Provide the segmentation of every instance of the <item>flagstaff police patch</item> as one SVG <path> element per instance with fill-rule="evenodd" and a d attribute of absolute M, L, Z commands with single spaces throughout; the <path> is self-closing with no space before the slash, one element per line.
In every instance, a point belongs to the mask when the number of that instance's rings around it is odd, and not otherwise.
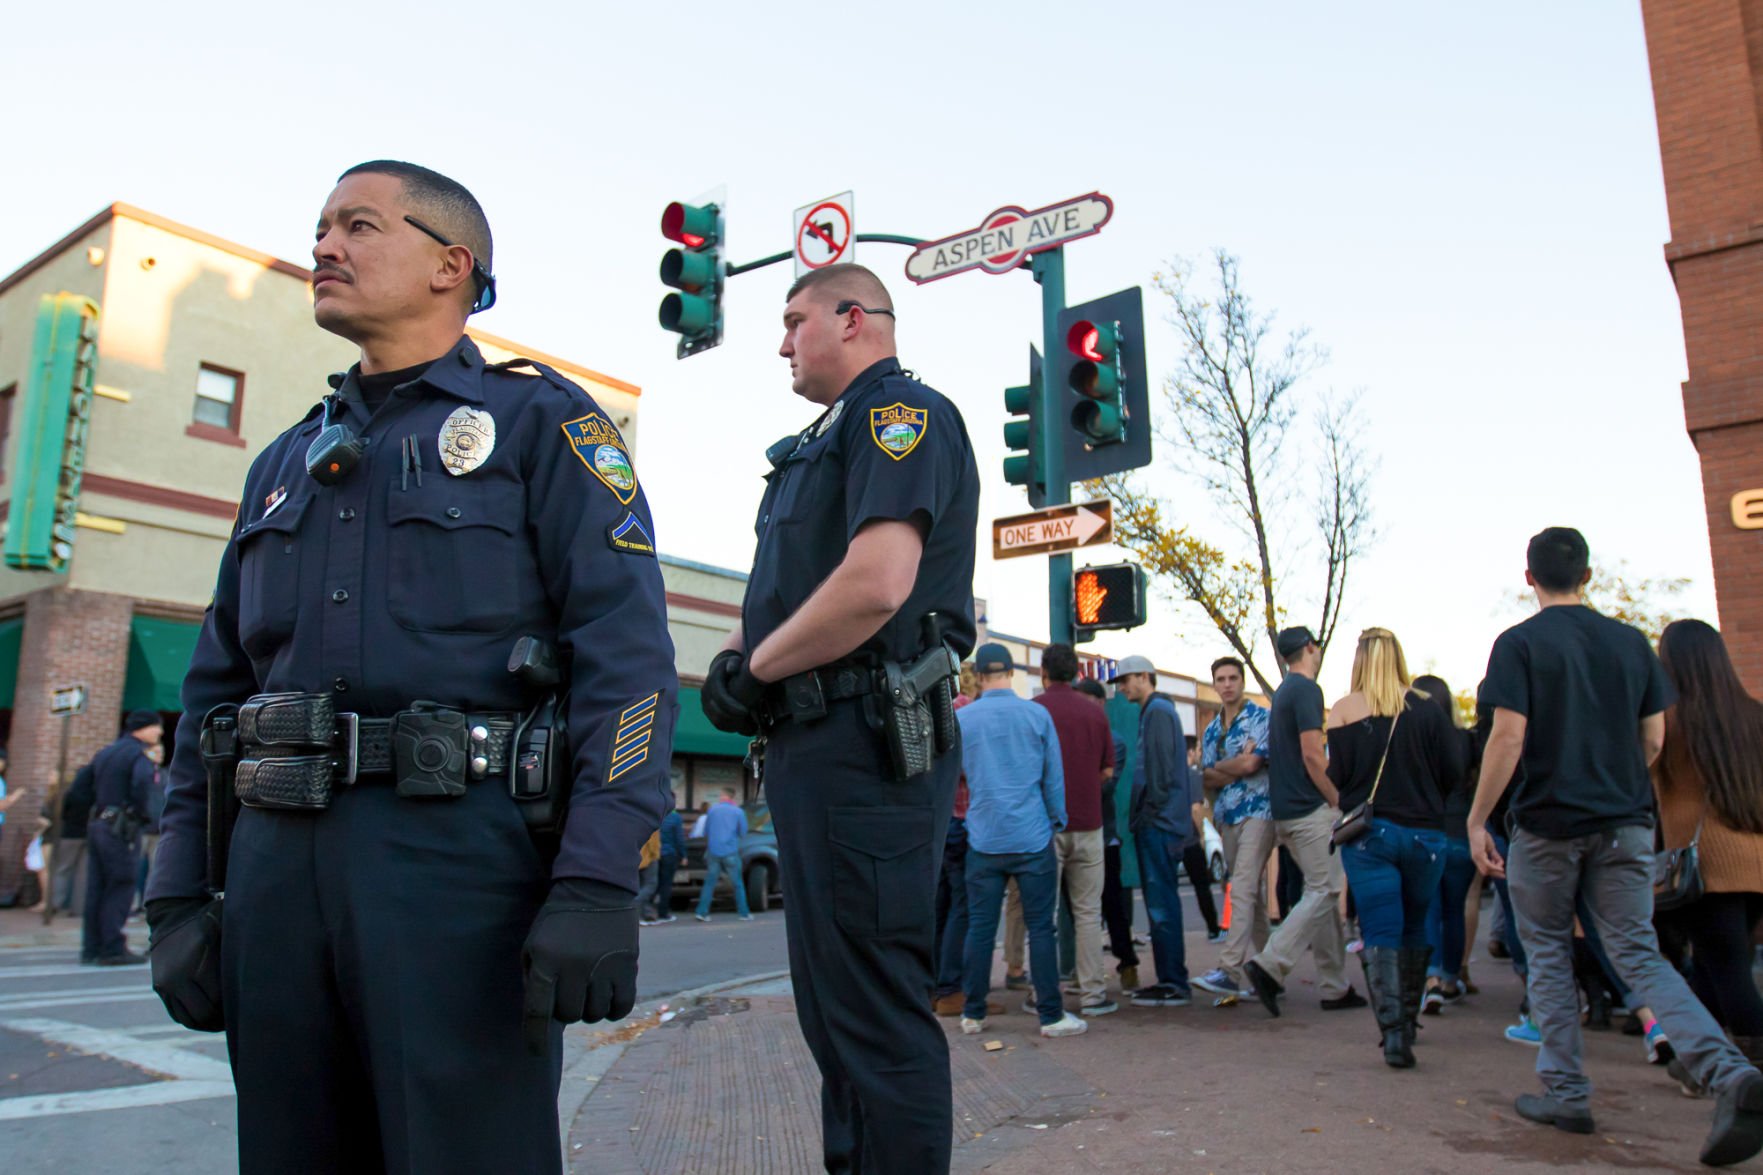
<path fill-rule="evenodd" d="M 890 406 L 870 410 L 870 423 L 872 438 L 880 448 L 897 462 L 913 450 L 922 438 L 928 427 L 928 414 L 926 410 L 908 407 L 899 401 Z"/>
<path fill-rule="evenodd" d="M 591 413 L 586 416 L 564 423 L 561 427 L 574 453 L 592 473 L 610 489 L 622 504 L 628 505 L 635 496 L 638 482 L 621 434 L 599 413 Z"/>

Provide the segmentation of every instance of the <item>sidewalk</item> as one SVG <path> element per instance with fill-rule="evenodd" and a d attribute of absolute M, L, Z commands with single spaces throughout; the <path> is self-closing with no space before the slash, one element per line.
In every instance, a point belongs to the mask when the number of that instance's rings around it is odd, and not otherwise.
<path fill-rule="evenodd" d="M 1254 1001 L 1216 1010 L 1203 995 L 1188 1009 L 1121 1009 L 1076 1038 L 1044 1041 L 1014 999 L 981 1036 L 967 1037 L 948 1019 L 956 1106 L 955 1170 L 1057 1175 L 1073 1172 L 1465 1171 L 1544 1172 L 1569 1164 L 1692 1172 L 1714 1103 L 1685 1099 L 1661 1069 L 1647 1065 L 1641 1040 L 1611 1031 L 1587 1031 L 1586 1048 L 1599 1132 L 1584 1138 L 1525 1123 L 1510 1108 L 1514 1095 L 1534 1089 L 1535 1052 L 1501 1038 L 1521 995 L 1508 965 L 1481 957 L 1474 968 L 1482 993 L 1423 1021 L 1417 1069 L 1401 1073 L 1384 1067 L 1369 1011 L 1322 1012 L 1307 960 L 1291 980 L 1281 1019 L 1274 1020 Z M 668 1022 L 637 1025 L 565 1126 L 572 1172 L 588 1175 L 818 1171 L 818 1076 L 796 1027 L 787 981 L 729 989 L 685 1002 Z M 1209 964 L 1217 950 L 1192 934 L 1189 959 Z M 1351 979 L 1363 994 L 1356 958 Z"/>

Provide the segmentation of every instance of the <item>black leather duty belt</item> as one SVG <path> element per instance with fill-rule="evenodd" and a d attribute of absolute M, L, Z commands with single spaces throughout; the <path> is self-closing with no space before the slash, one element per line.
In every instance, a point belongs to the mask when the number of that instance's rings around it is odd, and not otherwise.
<path fill-rule="evenodd" d="M 504 712 L 468 713 L 420 703 L 389 718 L 366 718 L 351 712 L 336 712 L 330 695 L 314 693 L 255 695 L 238 712 L 239 757 L 233 786 L 239 801 L 252 806 L 317 810 L 328 807 L 334 790 L 379 776 L 390 782 L 413 773 L 457 776 L 459 785 L 509 773 L 518 714 Z"/>
<path fill-rule="evenodd" d="M 760 707 L 760 717 L 765 727 L 775 726 L 787 721 L 808 721 L 825 716 L 829 703 L 862 697 L 876 692 L 874 669 L 858 663 L 836 663 L 785 678 L 768 689 Z"/>

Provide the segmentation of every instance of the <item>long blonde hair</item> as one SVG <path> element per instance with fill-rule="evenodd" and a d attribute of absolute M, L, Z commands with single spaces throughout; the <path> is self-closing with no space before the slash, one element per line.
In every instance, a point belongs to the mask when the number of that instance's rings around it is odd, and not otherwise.
<path fill-rule="evenodd" d="M 1393 716 L 1407 705 L 1407 695 L 1412 688 L 1412 681 L 1400 643 L 1393 633 L 1386 629 L 1373 627 L 1365 630 L 1359 636 L 1351 673 L 1351 688 L 1365 697 L 1371 716 Z"/>

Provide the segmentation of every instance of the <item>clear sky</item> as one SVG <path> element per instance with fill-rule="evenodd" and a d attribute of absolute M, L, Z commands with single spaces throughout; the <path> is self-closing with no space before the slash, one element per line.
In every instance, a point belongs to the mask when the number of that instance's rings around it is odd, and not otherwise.
<path fill-rule="evenodd" d="M 1524 540 L 1545 524 L 1581 526 L 1597 557 L 1626 560 L 1634 574 L 1691 576 L 1690 611 L 1714 619 L 1699 470 L 1684 430 L 1679 386 L 1685 375 L 1678 306 L 1660 250 L 1668 232 L 1639 4 L 1598 0 L 1458 5 L 1218 3 L 809 5 L 774 3 L 252 6 L 177 3 L 23 7 L 8 13 L 0 66 L 11 93 L 0 273 L 8 272 L 108 203 L 120 199 L 292 260 L 309 261 L 312 224 L 336 173 L 368 157 L 408 158 L 455 176 L 480 196 L 495 228 L 501 300 L 479 325 L 643 386 L 638 462 L 665 552 L 745 568 L 766 445 L 816 415 L 789 392 L 778 316 L 791 271 L 783 264 L 731 282 L 723 347 L 679 363 L 656 319 L 661 207 L 726 184 L 732 257 L 739 261 L 788 248 L 792 208 L 854 188 L 858 231 L 948 236 L 1004 204 L 1037 206 L 1098 189 L 1116 201 L 1112 224 L 1066 251 L 1072 301 L 1143 283 L 1169 258 L 1230 249 L 1256 302 L 1331 349 L 1315 389 L 1361 390 L 1366 440 L 1382 464 L 1374 488 L 1380 541 L 1353 574 L 1344 637 L 1371 623 L 1394 628 L 1414 663 L 1470 688 L 1522 582 Z M 983 476 L 982 521 L 1026 507 L 1000 474 L 1003 387 L 1024 381 L 1039 292 L 1027 274 L 965 274 L 916 289 L 903 276 L 905 248 L 860 247 L 896 296 L 902 359 L 964 410 Z M 992 564 L 986 528 L 976 586 L 999 630 L 1045 635 L 1045 564 L 1037 558 Z M 1192 610 L 1158 602 L 1148 627 L 1098 641 L 1099 652 L 1149 651 L 1161 665 L 1198 673 L 1224 646 Z M 1215 512 L 1159 451 L 1153 480 L 1180 519 L 1222 539 Z M 1152 373 L 1171 370 L 1177 342 L 1150 300 Z M 1293 620 L 1308 620 L 1305 551 L 1287 548 Z M 1322 675 L 1330 695 L 1344 689 L 1350 650 L 1341 644 Z"/>

